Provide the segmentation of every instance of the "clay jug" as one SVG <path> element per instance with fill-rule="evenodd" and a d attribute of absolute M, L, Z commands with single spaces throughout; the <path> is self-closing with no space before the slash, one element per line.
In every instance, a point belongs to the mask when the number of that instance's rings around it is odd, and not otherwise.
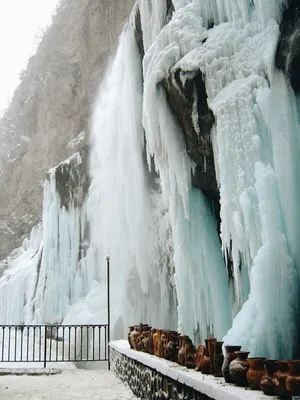
<path fill-rule="evenodd" d="M 266 368 L 266 372 L 262 377 L 260 381 L 260 387 L 264 394 L 269 395 L 274 395 L 274 389 L 275 383 L 273 382 L 274 374 L 277 370 L 277 368 L 278 360 L 265 360 L 264 364 Z"/>
<path fill-rule="evenodd" d="M 179 364 L 184 366 L 185 364 L 185 336 L 181 335 L 179 337 L 179 345 L 178 358 L 178 362 Z"/>
<path fill-rule="evenodd" d="M 224 358 L 222 350 L 222 346 L 224 342 L 219 342 L 217 341 L 215 345 L 215 353 L 213 359 L 213 364 L 214 376 L 217 377 L 223 377 L 222 371 L 222 367 L 224 360 Z"/>
<path fill-rule="evenodd" d="M 166 351 L 166 357 L 164 357 L 168 360 L 176 362 L 177 361 L 178 353 L 178 345 L 179 343 L 178 338 L 178 334 L 175 332 L 171 332 L 171 330 L 168 334 L 168 341 Z"/>
<path fill-rule="evenodd" d="M 195 368 L 195 360 L 196 350 L 191 340 L 188 336 L 184 335 L 185 336 L 180 336 L 181 340 L 181 346 L 178 352 L 178 362 L 179 364 L 187 367 L 188 368 Z"/>
<path fill-rule="evenodd" d="M 148 330 L 146 331 L 144 331 L 142 337 L 142 351 L 147 352 L 145 353 L 149 353 L 149 347 L 150 335 L 150 331 Z"/>
<path fill-rule="evenodd" d="M 209 353 L 208 344 L 208 339 L 205 339 L 206 346 L 205 349 L 205 354 L 202 360 L 201 367 L 201 372 L 204 374 L 211 374 L 212 372 L 212 361 Z"/>
<path fill-rule="evenodd" d="M 186 343 L 186 357 L 185 366 L 190 369 L 194 369 L 195 367 L 195 363 L 196 349 L 191 339 L 187 336 Z"/>
<path fill-rule="evenodd" d="M 156 331 L 153 336 L 154 356 L 155 355 L 160 358 L 161 346 L 160 334 L 161 335 L 160 329 L 156 329 Z"/>
<path fill-rule="evenodd" d="M 161 335 L 161 349 L 162 347 L 161 356 L 163 358 L 165 358 L 166 354 L 168 339 L 168 331 L 169 330 L 163 329 Z"/>
<path fill-rule="evenodd" d="M 136 325 L 135 327 L 134 325 L 134 330 L 132 331 L 130 335 L 130 339 L 132 346 L 132 348 L 136 350 L 137 348 L 137 340 L 140 334 L 140 327 Z"/>
<path fill-rule="evenodd" d="M 128 340 L 131 350 L 133 347 L 131 340 L 131 333 L 133 332 L 134 328 L 134 326 L 129 326 Z"/>
<path fill-rule="evenodd" d="M 281 397 L 289 397 L 289 395 L 286 386 L 286 381 L 287 377 L 289 374 L 289 369 L 288 364 L 284 361 L 278 361 L 277 366 L 277 370 L 274 374 L 273 383 L 274 381 L 274 394 Z"/>
<path fill-rule="evenodd" d="M 249 363 L 247 360 L 247 358 L 250 352 L 242 351 L 236 351 L 237 358 L 230 363 L 229 369 L 230 375 L 232 382 L 239 386 L 246 387 L 248 386 L 247 373 L 247 372 L 249 368 Z"/>
<path fill-rule="evenodd" d="M 149 345 L 149 353 L 153 355 L 154 353 L 154 345 L 153 336 L 156 332 L 156 329 L 154 328 L 152 328 L 150 332 Z"/>
<path fill-rule="evenodd" d="M 197 371 L 201 371 L 201 367 L 203 359 L 205 355 L 205 346 L 200 344 L 196 352 L 195 361 L 195 370 Z"/>
<path fill-rule="evenodd" d="M 264 361 L 267 359 L 264 357 L 258 357 L 254 358 L 248 358 L 248 361 L 250 366 L 247 372 L 247 378 L 249 385 L 252 390 L 260 390 L 260 381 L 265 372 Z"/>
<path fill-rule="evenodd" d="M 208 338 L 207 341 L 208 353 L 211 359 L 211 373 L 214 374 L 214 358 L 216 351 L 216 345 L 217 339 L 215 338 Z"/>
<path fill-rule="evenodd" d="M 241 350 L 241 346 L 231 345 L 225 345 L 225 354 L 224 361 L 222 367 L 222 373 L 224 378 L 227 383 L 232 383 L 232 382 L 229 371 L 229 366 L 230 364 L 237 356 L 235 352 Z"/>
<path fill-rule="evenodd" d="M 292 396 L 299 396 L 300 394 L 300 360 L 293 360 L 291 361 L 287 361 L 287 362 L 289 369 L 290 374 L 286 379 L 286 386 L 288 393 Z"/>

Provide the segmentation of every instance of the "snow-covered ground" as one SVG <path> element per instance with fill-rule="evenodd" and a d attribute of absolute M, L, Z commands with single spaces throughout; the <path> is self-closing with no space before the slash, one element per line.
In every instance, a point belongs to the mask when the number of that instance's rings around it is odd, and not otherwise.
<path fill-rule="evenodd" d="M 112 372 L 105 370 L 90 371 L 84 370 L 65 370 L 62 374 L 49 376 L 16 376 L 12 375 L 6 376 L 0 376 L 0 400 L 52 400 L 56 399 L 63 400 L 132 400 L 136 398 L 128 388 L 116 378 Z"/>

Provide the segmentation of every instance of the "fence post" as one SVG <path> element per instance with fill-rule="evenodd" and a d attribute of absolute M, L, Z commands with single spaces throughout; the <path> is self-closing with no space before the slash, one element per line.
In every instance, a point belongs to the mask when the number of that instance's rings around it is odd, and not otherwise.
<path fill-rule="evenodd" d="M 110 371 L 110 350 L 109 346 L 110 338 L 110 257 L 108 256 L 106 257 L 107 267 L 107 312 L 108 330 L 108 334 L 107 338 L 108 342 L 107 344 L 108 348 L 108 368 Z"/>
<path fill-rule="evenodd" d="M 44 368 L 46 368 L 46 353 L 47 337 L 47 328 L 45 324 L 44 329 L 45 327 L 44 332 Z"/>

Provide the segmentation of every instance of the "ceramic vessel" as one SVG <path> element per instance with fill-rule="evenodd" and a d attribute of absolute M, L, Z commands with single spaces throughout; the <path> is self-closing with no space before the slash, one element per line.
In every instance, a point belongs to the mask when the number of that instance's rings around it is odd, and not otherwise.
<path fill-rule="evenodd" d="M 196 352 L 195 361 L 195 370 L 197 371 L 201 371 L 201 367 L 203 359 L 205 355 L 205 346 L 200 344 Z"/>
<path fill-rule="evenodd" d="M 250 352 L 242 351 L 236 351 L 235 354 L 237 355 L 236 359 L 231 362 L 229 366 L 230 377 L 233 383 L 234 383 L 239 386 L 248 387 L 247 372 L 250 366 L 248 360 L 247 362 L 247 358 Z"/>
<path fill-rule="evenodd" d="M 287 377 L 289 374 L 289 368 L 287 362 L 283 361 L 278 361 L 277 366 L 277 370 L 274 374 L 273 383 L 274 381 L 274 394 L 276 395 L 284 398 L 289 396 L 286 386 L 286 381 Z"/>
<path fill-rule="evenodd" d="M 250 366 L 247 372 L 247 378 L 249 385 L 252 390 L 260 390 L 260 381 L 262 377 L 265 373 L 265 369 L 264 362 L 267 359 L 264 357 L 258 357 L 254 358 L 248 358 L 248 361 Z"/>
<path fill-rule="evenodd" d="M 154 355 L 158 356 L 156 357 L 161 357 L 161 338 L 160 340 L 161 334 L 160 329 L 156 329 L 156 331 L 153 335 L 153 347 Z"/>
<path fill-rule="evenodd" d="M 207 341 L 208 353 L 211 359 L 211 373 L 214 374 L 214 359 L 216 351 L 216 345 L 217 339 L 215 338 L 208 338 Z"/>
<path fill-rule="evenodd" d="M 274 388 L 275 384 L 273 380 L 274 378 L 274 374 L 277 370 L 277 368 L 278 360 L 266 360 L 264 363 L 266 370 L 266 372 L 262 377 L 260 381 L 260 387 L 264 394 L 269 395 L 274 395 Z"/>
<path fill-rule="evenodd" d="M 286 386 L 288 393 L 292 396 L 299 396 L 300 394 L 300 360 L 293 360 L 287 362 L 289 369 L 290 374 L 286 379 Z"/>
<path fill-rule="evenodd" d="M 224 378 L 227 383 L 232 383 L 232 382 L 229 371 L 229 366 L 230 364 L 237 356 L 235 352 L 241 350 L 241 346 L 233 345 L 225 345 L 225 354 L 224 361 L 222 367 L 222 373 Z"/>
<path fill-rule="evenodd" d="M 206 346 L 205 349 L 205 354 L 202 360 L 201 367 L 201 372 L 204 374 L 211 374 L 212 372 L 212 360 L 209 353 L 208 343 L 208 339 L 205 339 Z"/>
<path fill-rule="evenodd" d="M 149 353 L 153 355 L 154 353 L 154 347 L 153 336 L 156 332 L 156 329 L 154 328 L 152 328 L 150 332 L 149 345 Z"/>
<path fill-rule="evenodd" d="M 223 352 L 222 351 L 222 347 L 224 342 L 220 341 L 217 341 L 215 345 L 215 353 L 213 359 L 213 366 L 214 376 L 217 377 L 223 377 L 222 371 L 222 367 L 224 360 Z"/>
<path fill-rule="evenodd" d="M 131 340 L 131 333 L 133 332 L 134 328 L 134 326 L 129 326 L 128 341 L 131 349 L 133 349 L 133 346 Z"/>
<path fill-rule="evenodd" d="M 176 362 L 178 357 L 178 351 L 179 343 L 178 336 L 179 336 L 177 332 L 171 331 L 168 334 L 168 341 L 166 351 L 166 359 Z"/>
<path fill-rule="evenodd" d="M 188 368 L 195 368 L 195 362 L 196 350 L 191 340 L 188 336 L 180 336 L 180 340 L 181 346 L 178 352 L 178 363 L 187 367 Z"/>
<path fill-rule="evenodd" d="M 137 325 L 135 325 L 133 330 L 130 335 L 130 339 L 132 346 L 132 348 L 136 350 L 137 348 L 137 340 L 140 335 L 140 327 Z"/>

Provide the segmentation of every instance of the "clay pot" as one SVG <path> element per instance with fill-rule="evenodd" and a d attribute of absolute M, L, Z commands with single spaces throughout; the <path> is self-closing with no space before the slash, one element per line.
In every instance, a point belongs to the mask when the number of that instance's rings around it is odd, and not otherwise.
<path fill-rule="evenodd" d="M 191 340 L 188 336 L 179 336 L 180 340 L 181 346 L 178 352 L 178 362 L 179 364 L 187 367 L 188 368 L 195 368 L 195 363 L 196 349 L 193 344 Z"/>
<path fill-rule="evenodd" d="M 205 354 L 202 360 L 201 367 L 201 372 L 204 374 L 211 374 L 212 372 L 212 360 L 209 353 L 208 344 L 208 339 L 205 339 L 206 346 L 205 350 Z"/>
<path fill-rule="evenodd" d="M 137 340 L 140 335 L 140 327 L 136 325 L 133 330 L 130 334 L 130 342 L 132 346 L 132 348 L 136 350 L 137 348 Z"/>
<path fill-rule="evenodd" d="M 232 382 L 239 386 L 246 387 L 248 386 L 247 373 L 249 366 L 250 366 L 248 360 L 247 362 L 247 358 L 250 352 L 242 351 L 236 351 L 237 358 L 230 363 L 229 368 L 230 375 Z"/>
<path fill-rule="evenodd" d="M 133 332 L 134 328 L 134 326 L 129 326 L 128 340 L 131 350 L 133 347 L 133 346 L 131 342 L 131 332 Z"/>
<path fill-rule="evenodd" d="M 153 340 L 154 354 L 155 355 L 158 357 L 161 357 L 161 331 L 160 329 L 156 329 L 156 331 L 153 336 Z"/>
<path fill-rule="evenodd" d="M 154 353 L 154 347 L 153 336 L 156 332 L 156 329 L 154 328 L 152 328 L 150 332 L 149 345 L 149 353 L 153 355 Z"/>
<path fill-rule="evenodd" d="M 217 377 L 223 377 L 222 371 L 222 367 L 224 360 L 224 358 L 222 350 L 222 346 L 224 342 L 219 342 L 217 341 L 215 345 L 215 353 L 213 359 L 213 364 L 214 376 Z"/>
<path fill-rule="evenodd" d="M 163 329 L 161 335 L 161 346 L 162 348 L 161 357 L 164 358 L 166 357 L 167 346 L 168 342 L 168 330 Z"/>
<path fill-rule="evenodd" d="M 242 346 L 229 345 L 225 345 L 225 354 L 224 361 L 222 367 L 222 373 L 224 378 L 227 383 L 232 383 L 232 382 L 229 371 L 229 366 L 230 364 L 237 356 L 235 352 L 238 351 L 240 351 L 241 347 Z"/>
<path fill-rule="evenodd" d="M 216 345 L 217 339 L 215 338 L 208 338 L 207 341 L 208 353 L 211 359 L 212 369 L 211 367 L 212 372 L 210 373 L 214 374 L 214 359 L 216 351 Z"/>
<path fill-rule="evenodd" d="M 289 374 L 289 368 L 287 362 L 283 361 L 278 361 L 277 366 L 277 370 L 274 374 L 273 383 L 274 381 L 274 394 L 281 397 L 289 397 L 289 395 L 286 386 L 286 380 Z"/>
<path fill-rule="evenodd" d="M 257 357 L 255 358 L 248 358 L 248 363 L 249 361 L 250 366 L 247 372 L 247 378 L 249 385 L 252 390 L 260 390 L 260 381 L 265 372 L 264 361 L 267 359 L 264 357 Z"/>
<path fill-rule="evenodd" d="M 274 374 L 277 370 L 277 368 L 278 360 L 265 360 L 264 364 L 266 368 L 266 372 L 262 377 L 260 381 L 260 387 L 264 394 L 269 395 L 274 395 L 274 389 L 275 383 L 273 382 Z"/>
<path fill-rule="evenodd" d="M 148 330 L 146 331 L 144 331 L 142 335 L 142 351 L 147 352 L 145 353 L 149 353 L 149 347 L 150 335 L 150 331 Z"/>
<path fill-rule="evenodd" d="M 205 355 L 205 347 L 204 345 L 200 345 L 197 350 L 196 352 L 195 361 L 195 370 L 197 371 L 201 371 L 201 367 L 203 359 Z"/>
<path fill-rule="evenodd" d="M 287 361 L 287 362 L 289 369 L 290 374 L 286 379 L 286 386 L 288 393 L 292 396 L 299 396 L 300 394 L 300 360 L 293 360 L 291 361 Z"/>
<path fill-rule="evenodd" d="M 178 353 L 178 348 L 179 344 L 178 333 L 174 332 L 175 331 L 170 331 L 168 334 L 168 341 L 166 349 L 166 353 L 165 358 L 168 360 L 176 362 L 177 361 Z"/>

